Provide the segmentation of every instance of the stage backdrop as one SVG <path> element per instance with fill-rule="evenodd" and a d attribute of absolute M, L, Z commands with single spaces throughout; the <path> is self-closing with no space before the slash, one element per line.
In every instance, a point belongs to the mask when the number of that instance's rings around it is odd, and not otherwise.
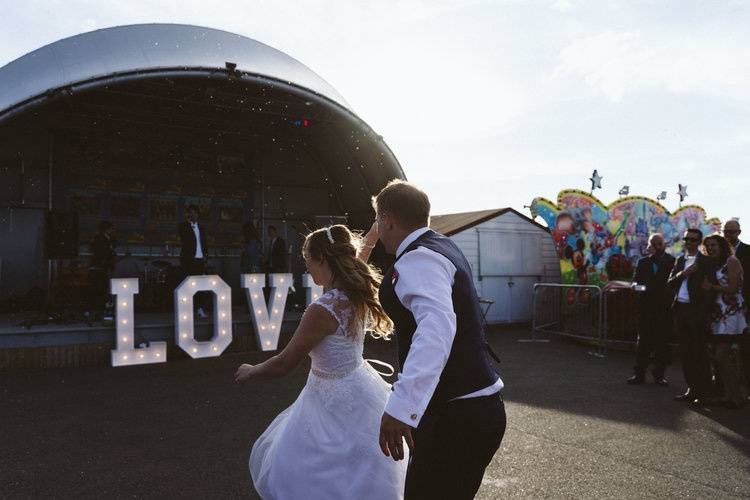
<path fill-rule="evenodd" d="M 552 234 L 560 262 L 562 283 L 601 285 L 612 279 L 631 280 L 637 260 L 645 255 L 649 235 L 657 232 L 663 234 L 667 243 L 668 252 L 677 256 L 682 250 L 682 235 L 686 228 L 698 228 L 706 235 L 717 232 L 721 225 L 718 219 L 707 219 L 704 209 L 695 205 L 683 206 L 673 214 L 658 202 L 648 198 L 632 196 L 621 198 L 607 206 L 594 196 L 580 190 L 564 190 L 559 193 L 556 204 L 544 198 L 534 198 L 531 207 L 532 217 L 543 217 Z"/>

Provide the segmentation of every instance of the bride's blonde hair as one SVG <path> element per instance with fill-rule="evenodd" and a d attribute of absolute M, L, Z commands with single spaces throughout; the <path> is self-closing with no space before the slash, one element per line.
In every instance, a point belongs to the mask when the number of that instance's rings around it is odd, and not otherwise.
<path fill-rule="evenodd" d="M 354 306 L 359 320 L 365 322 L 373 337 L 388 339 L 393 328 L 393 323 L 382 308 L 378 298 L 378 289 L 383 276 L 376 268 L 357 258 L 357 252 L 362 243 L 360 236 L 352 232 L 345 225 L 334 225 L 329 227 L 316 230 L 307 235 L 303 247 L 303 253 L 314 259 L 326 261 L 333 274 L 332 281 L 337 283 L 339 289 L 345 293 Z"/>

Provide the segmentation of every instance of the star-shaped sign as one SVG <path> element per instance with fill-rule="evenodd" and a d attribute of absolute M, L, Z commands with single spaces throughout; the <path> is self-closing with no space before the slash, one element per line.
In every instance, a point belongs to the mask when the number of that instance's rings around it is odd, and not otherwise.
<path fill-rule="evenodd" d="M 680 197 L 680 202 L 684 201 L 684 199 L 688 196 L 687 189 L 687 185 L 678 184 L 678 194 Z"/>
<path fill-rule="evenodd" d="M 592 184 L 591 191 L 593 192 L 596 188 L 600 189 L 602 188 L 601 183 L 601 179 L 602 181 L 603 177 L 599 175 L 597 170 L 595 169 L 590 180 Z"/>

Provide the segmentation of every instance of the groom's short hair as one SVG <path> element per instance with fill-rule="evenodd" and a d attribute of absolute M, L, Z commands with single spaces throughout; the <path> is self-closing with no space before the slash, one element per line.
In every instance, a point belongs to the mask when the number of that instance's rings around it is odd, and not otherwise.
<path fill-rule="evenodd" d="M 395 179 L 389 182 L 372 200 L 373 207 L 377 213 L 388 213 L 402 225 L 409 227 L 424 227 L 429 226 L 430 202 L 426 193 L 407 181 Z"/>

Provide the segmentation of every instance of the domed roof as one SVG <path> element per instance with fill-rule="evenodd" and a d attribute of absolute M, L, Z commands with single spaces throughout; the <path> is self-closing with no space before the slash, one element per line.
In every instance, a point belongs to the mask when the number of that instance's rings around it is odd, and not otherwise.
<path fill-rule="evenodd" d="M 236 64 L 237 73 L 263 77 L 313 92 L 351 111 L 343 97 L 329 84 L 305 65 L 280 51 L 250 38 L 216 29 L 178 24 L 139 24 L 102 29 L 62 39 L 31 52 L 0 68 L 0 122 L 13 114 L 13 110 L 42 96 L 51 91 L 104 78 L 109 79 L 159 71 L 192 70 L 196 69 L 226 71 L 228 63 Z"/>

